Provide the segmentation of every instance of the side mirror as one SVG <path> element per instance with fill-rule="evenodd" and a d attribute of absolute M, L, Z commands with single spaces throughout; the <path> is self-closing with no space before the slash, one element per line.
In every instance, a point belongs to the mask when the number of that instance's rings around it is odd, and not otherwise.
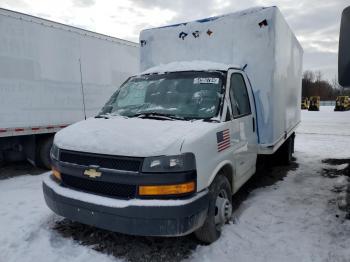
<path fill-rule="evenodd" d="M 338 74 L 339 84 L 344 87 L 350 87 L 350 6 L 346 8 L 345 8 L 342 14 L 340 33 L 339 41 L 338 64 Z"/>

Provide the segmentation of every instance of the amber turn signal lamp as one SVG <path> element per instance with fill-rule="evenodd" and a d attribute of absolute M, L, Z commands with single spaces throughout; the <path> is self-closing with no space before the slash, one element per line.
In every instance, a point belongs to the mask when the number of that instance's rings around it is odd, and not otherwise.
<path fill-rule="evenodd" d="M 172 185 L 166 185 L 146 186 L 139 186 L 139 195 L 141 196 L 145 196 L 166 195 L 173 195 L 190 193 L 194 191 L 195 189 L 195 181 L 185 183 Z"/>
<path fill-rule="evenodd" d="M 62 180 L 61 175 L 61 173 L 53 167 L 52 168 L 52 173 L 53 177 L 59 181 L 61 181 Z"/>

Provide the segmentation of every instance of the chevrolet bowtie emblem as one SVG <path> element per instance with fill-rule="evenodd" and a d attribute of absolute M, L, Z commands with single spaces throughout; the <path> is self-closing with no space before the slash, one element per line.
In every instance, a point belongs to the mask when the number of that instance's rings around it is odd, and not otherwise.
<path fill-rule="evenodd" d="M 84 171 L 84 175 L 85 175 L 91 178 L 96 178 L 101 176 L 102 174 L 103 173 L 99 172 L 95 169 L 88 169 Z"/>

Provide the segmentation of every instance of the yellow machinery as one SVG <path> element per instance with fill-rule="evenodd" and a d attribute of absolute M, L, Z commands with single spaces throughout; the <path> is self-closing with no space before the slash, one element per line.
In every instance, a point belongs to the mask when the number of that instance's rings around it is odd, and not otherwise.
<path fill-rule="evenodd" d="M 334 111 L 343 111 L 350 110 L 350 97 L 348 96 L 338 96 L 336 99 L 336 103 Z"/>
<path fill-rule="evenodd" d="M 311 96 L 309 102 L 310 103 L 309 106 L 308 110 L 311 111 L 319 111 L 320 109 L 320 97 L 318 96 Z"/>
<path fill-rule="evenodd" d="M 306 97 L 302 97 L 301 104 L 301 109 L 309 109 L 309 106 L 310 102 L 308 98 Z"/>

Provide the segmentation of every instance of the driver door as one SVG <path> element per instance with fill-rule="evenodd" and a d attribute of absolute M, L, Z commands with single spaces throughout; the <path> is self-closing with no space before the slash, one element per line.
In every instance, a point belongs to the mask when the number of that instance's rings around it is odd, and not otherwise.
<path fill-rule="evenodd" d="M 229 104 L 231 108 L 230 130 L 232 135 L 231 138 L 231 143 L 235 149 L 233 153 L 233 157 L 236 170 L 236 175 L 239 180 L 246 180 L 255 172 L 257 153 L 256 147 L 257 145 L 257 140 L 254 104 L 253 95 L 249 82 L 244 73 L 238 70 L 229 70 L 228 78 L 229 90 Z"/>

